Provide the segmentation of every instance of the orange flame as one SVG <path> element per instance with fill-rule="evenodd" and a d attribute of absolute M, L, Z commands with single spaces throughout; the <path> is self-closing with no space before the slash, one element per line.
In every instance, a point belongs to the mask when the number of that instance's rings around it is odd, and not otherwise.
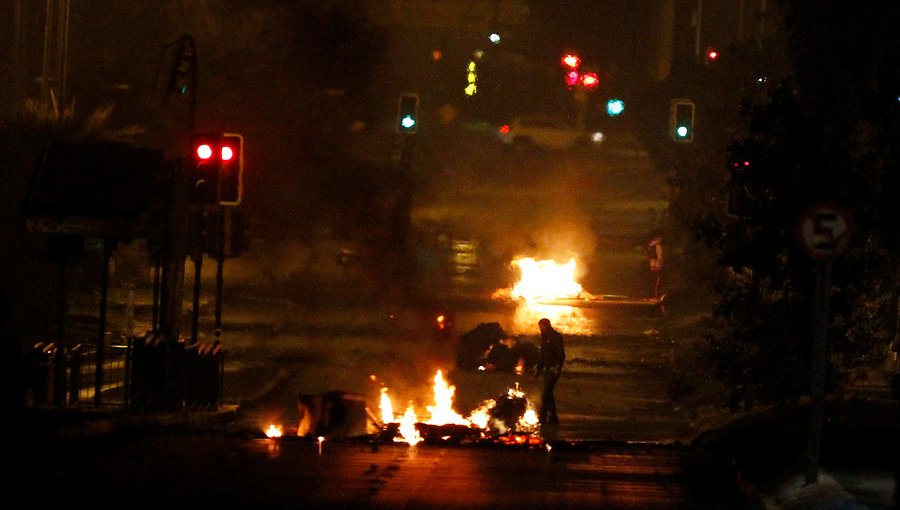
<path fill-rule="evenodd" d="M 415 411 L 411 404 L 400 418 L 399 430 L 402 437 L 400 438 L 394 438 L 394 442 L 407 442 L 410 446 L 414 446 L 423 440 L 420 435 L 416 425 L 418 421 Z"/>
<path fill-rule="evenodd" d="M 390 398 L 387 394 L 387 388 L 382 386 L 379 407 L 381 414 L 381 419 L 384 424 L 391 423 L 395 422 L 395 418 L 393 414 L 393 407 Z"/>
<path fill-rule="evenodd" d="M 271 424 L 265 430 L 266 436 L 270 438 L 275 438 L 283 436 L 283 429 L 281 425 Z"/>
<path fill-rule="evenodd" d="M 530 257 L 520 257 L 513 260 L 512 264 L 520 268 L 521 274 L 520 282 L 516 283 L 511 292 L 513 297 L 529 302 L 562 298 L 575 298 L 582 292 L 582 287 L 575 279 L 576 262 L 574 257 L 564 264 L 560 264 L 553 260 L 536 260 Z"/>
<path fill-rule="evenodd" d="M 455 393 L 455 386 L 449 385 L 443 378 L 441 370 L 438 370 L 434 378 L 434 384 L 433 389 L 435 402 L 435 406 L 426 406 L 426 409 L 431 413 L 431 417 L 426 423 L 436 425 L 455 424 L 470 425 L 470 422 L 464 418 L 453 409 L 453 397 Z"/>

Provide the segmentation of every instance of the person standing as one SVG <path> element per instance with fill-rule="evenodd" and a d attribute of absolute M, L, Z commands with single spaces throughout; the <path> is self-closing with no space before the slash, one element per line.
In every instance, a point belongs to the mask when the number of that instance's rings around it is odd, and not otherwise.
<path fill-rule="evenodd" d="M 559 422 L 554 392 L 556 384 L 561 374 L 565 358 L 564 342 L 561 334 L 553 328 L 549 319 L 543 317 L 538 323 L 541 334 L 540 356 L 537 365 L 537 375 L 543 375 L 543 385 L 538 416 L 541 424 L 555 424 Z"/>

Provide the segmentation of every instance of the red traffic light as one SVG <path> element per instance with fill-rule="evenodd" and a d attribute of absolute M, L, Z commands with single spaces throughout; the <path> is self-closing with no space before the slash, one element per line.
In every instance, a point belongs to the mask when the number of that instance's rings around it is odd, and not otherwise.
<path fill-rule="evenodd" d="M 718 51 L 713 48 L 707 48 L 706 55 L 706 63 L 708 64 L 714 62 L 718 59 L 720 55 Z"/>
<path fill-rule="evenodd" d="M 231 161 L 234 157 L 234 149 L 230 146 L 224 144 L 221 148 L 221 152 L 220 156 L 223 161 Z"/>
<path fill-rule="evenodd" d="M 210 144 L 206 143 L 201 143 L 196 146 L 195 152 L 197 156 L 200 160 L 207 160 L 211 158 L 213 153 L 213 150 Z"/>
<path fill-rule="evenodd" d="M 577 69 L 581 63 L 581 58 L 574 54 L 568 53 L 562 57 L 560 61 L 563 66 L 573 70 Z"/>
<path fill-rule="evenodd" d="M 581 78 L 581 84 L 586 88 L 590 90 L 596 88 L 599 84 L 600 80 L 597 74 L 598 73 L 591 72 L 584 74 Z"/>

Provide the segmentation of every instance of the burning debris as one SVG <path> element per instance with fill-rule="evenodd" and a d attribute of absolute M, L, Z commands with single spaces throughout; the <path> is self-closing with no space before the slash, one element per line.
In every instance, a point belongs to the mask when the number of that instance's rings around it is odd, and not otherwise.
<path fill-rule="evenodd" d="M 421 442 L 430 443 L 456 443 L 481 440 L 488 437 L 515 432 L 525 434 L 537 433 L 537 417 L 532 405 L 518 388 L 509 390 L 505 395 L 484 402 L 467 417 L 461 415 L 453 409 L 454 386 L 448 384 L 444 378 L 442 373 L 439 369 L 434 378 L 434 405 L 425 406 L 430 416 L 423 420 L 416 413 L 414 406 L 410 404 L 402 415 L 394 415 L 393 406 L 386 387 L 381 389 L 379 407 L 382 424 L 382 437 L 397 442 L 406 442 L 413 446 Z"/>

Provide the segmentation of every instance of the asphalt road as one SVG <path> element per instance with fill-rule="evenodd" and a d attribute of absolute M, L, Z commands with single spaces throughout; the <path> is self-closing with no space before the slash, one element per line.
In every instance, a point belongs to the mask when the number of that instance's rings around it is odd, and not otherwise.
<path fill-rule="evenodd" d="M 751 509 L 735 486 L 729 468 L 699 451 L 672 446 L 552 442 L 527 445 L 500 445 L 492 442 L 446 445 L 392 443 L 369 440 L 320 442 L 292 437 L 273 439 L 190 430 L 131 428 L 90 438 L 43 441 L 28 445 L 27 461 L 18 463 L 10 457 L 10 474 L 3 479 L 5 497 L 40 509 L 76 505 L 81 508 L 404 508 L 409 509 L 502 508 Z"/>

